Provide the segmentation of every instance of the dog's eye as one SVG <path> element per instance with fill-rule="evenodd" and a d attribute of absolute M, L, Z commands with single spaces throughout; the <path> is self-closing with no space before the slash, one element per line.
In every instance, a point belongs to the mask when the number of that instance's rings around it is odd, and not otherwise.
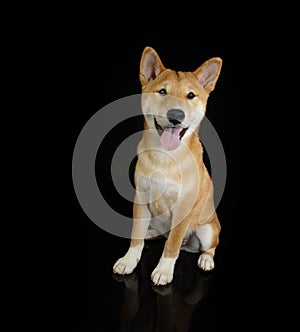
<path fill-rule="evenodd" d="M 192 99 L 196 96 L 193 92 L 189 92 L 187 95 L 188 100 L 189 99 Z"/>
<path fill-rule="evenodd" d="M 162 88 L 164 89 L 159 90 L 158 93 L 162 95 L 166 95 L 167 93 L 166 89 Z"/>

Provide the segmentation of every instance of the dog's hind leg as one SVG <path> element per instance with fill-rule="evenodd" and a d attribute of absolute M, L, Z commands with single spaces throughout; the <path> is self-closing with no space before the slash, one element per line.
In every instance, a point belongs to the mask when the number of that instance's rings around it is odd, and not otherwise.
<path fill-rule="evenodd" d="M 219 242 L 220 224 L 217 216 L 215 212 L 213 219 L 209 222 L 205 224 L 198 226 L 195 230 L 195 235 L 199 238 L 201 245 L 201 249 L 202 253 L 198 260 L 198 266 L 205 271 L 214 269 L 214 258 L 215 250 Z"/>

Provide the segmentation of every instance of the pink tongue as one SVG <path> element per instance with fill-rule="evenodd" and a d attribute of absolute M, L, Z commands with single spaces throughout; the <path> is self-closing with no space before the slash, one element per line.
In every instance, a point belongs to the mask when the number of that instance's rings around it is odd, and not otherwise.
<path fill-rule="evenodd" d="M 169 127 L 165 127 L 162 134 L 160 138 L 160 142 L 163 147 L 167 150 L 170 151 L 176 149 L 180 144 L 180 138 L 179 133 L 180 135 L 181 128 Z"/>

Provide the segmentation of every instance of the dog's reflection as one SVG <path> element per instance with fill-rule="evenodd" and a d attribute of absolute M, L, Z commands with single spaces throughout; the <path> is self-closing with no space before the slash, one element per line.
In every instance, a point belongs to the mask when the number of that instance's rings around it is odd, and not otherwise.
<path fill-rule="evenodd" d="M 213 271 L 205 272 L 198 268 L 197 263 L 198 256 L 190 253 L 181 252 L 176 264 L 173 282 L 165 286 L 154 286 L 151 281 L 150 276 L 153 269 L 154 269 L 163 249 L 163 241 L 156 240 L 147 244 L 139 265 L 132 274 L 123 276 L 113 274 L 113 278 L 117 281 L 125 283 L 122 307 L 120 315 L 120 332 L 149 331 L 162 332 L 187 332 L 192 324 L 193 314 L 198 304 L 202 301 L 209 291 L 213 278 Z"/>

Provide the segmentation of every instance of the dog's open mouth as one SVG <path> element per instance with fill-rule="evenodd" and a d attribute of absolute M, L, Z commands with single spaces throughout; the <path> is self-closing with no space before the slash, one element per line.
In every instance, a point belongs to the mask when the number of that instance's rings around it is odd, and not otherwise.
<path fill-rule="evenodd" d="M 174 127 L 161 127 L 157 122 L 155 118 L 154 119 L 155 126 L 160 136 L 160 142 L 161 144 L 165 149 L 169 151 L 174 150 L 180 145 L 180 141 L 186 132 L 188 128 L 183 128 L 172 126 Z"/>

